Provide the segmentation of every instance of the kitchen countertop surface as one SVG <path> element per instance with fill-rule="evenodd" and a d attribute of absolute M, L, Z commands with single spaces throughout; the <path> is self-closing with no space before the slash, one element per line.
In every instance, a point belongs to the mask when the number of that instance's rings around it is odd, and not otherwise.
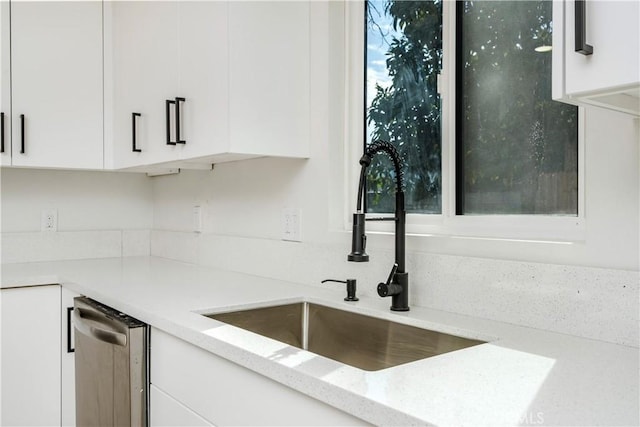
<path fill-rule="evenodd" d="M 152 257 L 132 257 L 2 265 L 2 288 L 57 283 L 127 313 L 164 331 L 374 424 L 395 425 L 639 425 L 639 350 L 634 348 L 418 307 L 407 313 L 393 313 L 388 310 L 389 299 L 363 298 L 358 302 L 343 302 L 344 289 L 313 287 Z M 485 344 L 374 372 L 364 371 L 207 318 L 197 313 L 261 306 L 278 302 L 294 302 L 302 300 L 310 301 L 449 333 L 489 341 Z M 275 358 L 276 353 L 288 356 Z"/>

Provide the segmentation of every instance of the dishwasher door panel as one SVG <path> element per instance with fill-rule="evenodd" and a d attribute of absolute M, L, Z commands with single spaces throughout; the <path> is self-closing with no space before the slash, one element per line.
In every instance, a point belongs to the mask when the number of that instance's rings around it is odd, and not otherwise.
<path fill-rule="evenodd" d="M 80 426 L 110 426 L 115 425 L 113 412 L 118 409 L 114 406 L 114 345 L 96 340 L 81 333 L 76 333 L 76 423 Z"/>
<path fill-rule="evenodd" d="M 147 381 L 147 328 L 145 324 L 94 301 L 82 297 L 75 300 L 74 321 L 76 332 L 75 344 L 76 401 L 76 421 L 78 426 L 148 426 L 147 405 L 148 386 Z"/>

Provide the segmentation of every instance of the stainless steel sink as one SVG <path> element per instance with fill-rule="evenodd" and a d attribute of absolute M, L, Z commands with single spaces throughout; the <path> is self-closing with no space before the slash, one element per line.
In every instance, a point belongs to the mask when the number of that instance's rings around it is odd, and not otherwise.
<path fill-rule="evenodd" d="M 477 345 L 485 342 L 420 328 L 312 303 L 303 302 L 291 304 L 214 314 L 205 314 L 205 316 L 285 343 L 364 370 L 374 371 Z"/>

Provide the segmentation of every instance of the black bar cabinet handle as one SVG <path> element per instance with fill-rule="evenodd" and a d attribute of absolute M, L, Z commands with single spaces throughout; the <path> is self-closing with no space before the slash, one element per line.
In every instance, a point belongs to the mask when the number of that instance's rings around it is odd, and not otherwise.
<path fill-rule="evenodd" d="M 20 120 L 21 140 L 21 145 L 20 154 L 25 154 L 25 116 L 24 114 L 20 114 Z"/>
<path fill-rule="evenodd" d="M 586 43 L 586 0 L 575 0 L 575 52 L 588 56 L 593 54 L 593 47 Z"/>
<path fill-rule="evenodd" d="M 135 152 L 141 152 L 142 150 L 136 147 L 136 133 L 137 135 L 136 126 L 136 117 L 140 117 L 142 115 L 139 113 L 133 112 L 132 115 L 132 151 Z"/>
<path fill-rule="evenodd" d="M 0 153 L 4 153 L 5 149 L 5 117 L 4 112 L 0 112 Z"/>
<path fill-rule="evenodd" d="M 171 141 L 170 117 L 170 108 L 171 104 L 175 104 L 175 101 L 171 100 L 166 100 L 166 144 L 169 145 L 176 145 L 176 143 Z"/>
<path fill-rule="evenodd" d="M 180 97 L 176 97 L 175 100 L 175 121 L 176 137 L 176 141 L 174 142 L 181 144 L 186 144 L 186 141 L 181 139 L 180 134 L 181 121 L 180 112 L 180 102 L 184 102 L 185 98 Z"/>
<path fill-rule="evenodd" d="M 71 345 L 72 323 L 71 318 L 71 314 L 74 309 L 74 307 L 67 307 L 67 353 L 71 353 L 75 352 L 75 350 Z"/>

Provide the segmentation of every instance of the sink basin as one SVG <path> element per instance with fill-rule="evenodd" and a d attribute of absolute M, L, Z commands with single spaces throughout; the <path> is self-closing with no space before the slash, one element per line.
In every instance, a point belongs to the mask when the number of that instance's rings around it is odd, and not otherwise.
<path fill-rule="evenodd" d="M 222 313 L 205 314 L 205 316 L 282 342 L 367 371 L 374 371 L 485 343 L 481 341 L 416 327 L 378 318 L 307 302 L 296 303 Z"/>

